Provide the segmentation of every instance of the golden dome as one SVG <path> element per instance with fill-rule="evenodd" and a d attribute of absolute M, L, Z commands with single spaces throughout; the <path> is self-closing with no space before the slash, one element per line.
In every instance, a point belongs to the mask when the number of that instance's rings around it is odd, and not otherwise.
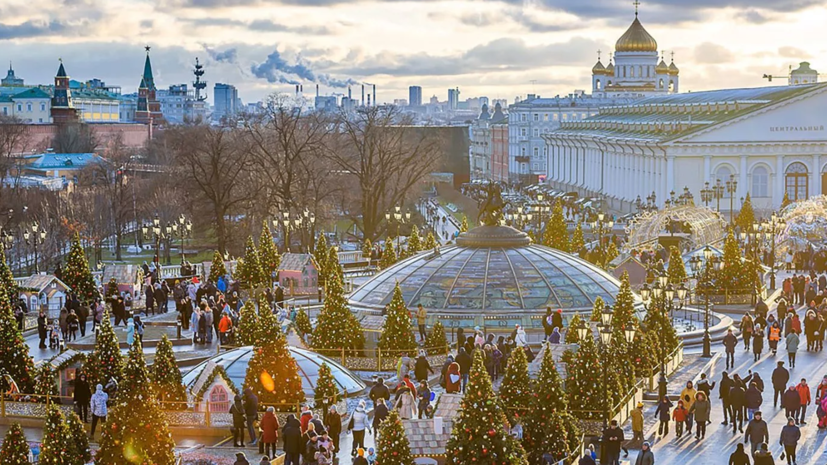
<path fill-rule="evenodd" d="M 675 65 L 674 61 L 672 61 L 668 68 L 668 71 L 670 75 L 677 75 L 679 74 L 679 70 L 677 66 Z"/>
<path fill-rule="evenodd" d="M 669 66 L 667 65 L 663 59 L 662 59 L 658 65 L 657 65 L 655 70 L 657 75 L 658 74 L 667 74 L 669 70 Z"/>
<path fill-rule="evenodd" d="M 636 16 L 632 24 L 616 43 L 615 49 L 619 52 L 656 52 L 658 48 L 656 40 L 646 31 Z"/>
<path fill-rule="evenodd" d="M 615 67 L 612 61 L 610 61 L 610 62 L 607 67 L 606 66 L 605 73 L 608 75 L 614 75 L 615 71 Z"/>
<path fill-rule="evenodd" d="M 606 69 L 600 60 L 599 58 L 598 61 L 594 66 L 592 70 L 593 74 L 594 75 L 598 75 L 605 74 L 606 70 Z"/>

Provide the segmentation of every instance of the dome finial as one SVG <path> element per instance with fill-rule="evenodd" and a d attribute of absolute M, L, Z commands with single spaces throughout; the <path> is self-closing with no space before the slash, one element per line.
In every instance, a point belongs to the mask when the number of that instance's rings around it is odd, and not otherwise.
<path fill-rule="evenodd" d="M 598 49 L 597 51 L 598 57 L 598 61 L 600 61 L 601 57 L 601 55 L 602 51 Z"/>
<path fill-rule="evenodd" d="M 637 18 L 639 11 L 640 0 L 635 0 L 633 3 L 633 4 L 635 7 L 635 15 Z"/>

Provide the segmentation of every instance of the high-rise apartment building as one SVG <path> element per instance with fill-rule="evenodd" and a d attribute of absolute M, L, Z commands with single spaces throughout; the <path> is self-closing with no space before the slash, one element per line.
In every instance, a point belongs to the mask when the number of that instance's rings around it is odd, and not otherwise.
<path fill-rule="evenodd" d="M 237 112 L 238 93 L 236 87 L 230 84 L 216 83 L 214 87 L 214 108 L 213 118 L 219 121 L 224 118 L 234 116 Z"/>
<path fill-rule="evenodd" d="M 408 101 L 410 106 L 422 106 L 422 90 L 421 86 L 409 86 L 409 97 Z"/>

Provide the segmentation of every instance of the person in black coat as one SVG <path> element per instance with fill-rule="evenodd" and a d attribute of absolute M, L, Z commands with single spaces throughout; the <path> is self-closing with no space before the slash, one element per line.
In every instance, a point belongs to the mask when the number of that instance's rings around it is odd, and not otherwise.
<path fill-rule="evenodd" d="M 429 372 L 433 374 L 434 372 L 427 359 L 424 351 L 420 351 L 420 353 L 415 363 L 414 373 L 415 377 L 418 382 L 427 381 Z"/>
<path fill-rule="evenodd" d="M 722 378 L 719 384 L 719 398 L 721 399 L 722 403 L 724 418 L 722 425 L 727 425 L 730 412 L 730 403 L 729 399 L 730 391 L 733 385 L 733 382 L 731 378 L 730 379 L 726 371 L 722 373 Z"/>
<path fill-rule="evenodd" d="M 37 320 L 38 334 L 39 340 L 40 338 L 39 347 L 41 349 L 46 349 L 47 347 L 45 342 L 47 337 L 47 332 L 48 320 L 43 310 L 42 309 L 39 313 Z"/>
<path fill-rule="evenodd" d="M 545 338 L 546 340 L 550 336 L 553 330 L 553 326 L 552 321 L 553 320 L 551 307 L 546 307 L 546 313 L 542 320 L 542 325 L 544 330 Z"/>
<path fill-rule="evenodd" d="M 282 436 L 284 444 L 283 447 L 285 455 L 284 465 L 298 465 L 303 448 L 303 444 L 300 424 L 293 414 L 289 414 L 282 432 Z"/>
<path fill-rule="evenodd" d="M 154 313 L 154 293 L 153 289 L 151 285 L 147 285 L 145 289 L 145 300 L 146 314 L 149 316 L 150 312 Z"/>
<path fill-rule="evenodd" d="M 388 402 L 390 398 L 390 392 L 388 388 L 384 383 L 384 378 L 378 378 L 376 383 L 371 389 L 369 393 L 369 399 L 373 402 L 375 406 L 380 403 Z M 380 402 L 381 398 L 384 402 Z"/>
<path fill-rule="evenodd" d="M 733 386 L 730 390 L 729 395 L 730 409 L 730 417 L 733 428 L 733 432 L 735 432 L 737 422 L 737 430 L 743 432 L 744 411 L 746 402 L 746 392 L 737 374 L 733 381 Z"/>
<path fill-rule="evenodd" d="M 86 333 L 87 321 L 90 314 L 90 307 L 88 303 L 83 303 L 77 311 L 77 315 L 79 328 L 81 337 L 84 337 Z"/>
<path fill-rule="evenodd" d="M 790 377 L 789 371 L 783 367 L 784 363 L 783 361 L 778 361 L 777 366 L 772 373 L 771 379 L 774 390 L 774 407 L 777 408 L 778 402 L 783 395 Z"/>
<path fill-rule="evenodd" d="M 460 367 L 460 372 L 462 380 L 462 385 L 463 391 L 468 382 L 472 361 L 471 357 L 468 354 L 465 349 L 461 347 L 458 353 L 456 358 L 456 362 Z"/>
<path fill-rule="evenodd" d="M 233 420 L 233 435 L 234 447 L 245 447 L 244 442 L 244 432 L 246 424 L 245 410 L 241 395 L 236 395 L 229 412 L 232 416 Z"/>
<path fill-rule="evenodd" d="M 77 409 L 78 416 L 83 422 L 88 423 L 88 415 L 90 402 L 92 394 L 90 386 L 86 378 L 86 373 L 81 373 L 79 377 L 74 382 L 74 386 L 73 399 Z"/>
<path fill-rule="evenodd" d="M 389 412 L 387 405 L 383 402 L 375 405 L 373 411 L 374 417 L 372 425 L 374 431 L 378 433 L 380 424 L 388 416 Z"/>
<path fill-rule="evenodd" d="M 250 444 L 252 445 L 256 444 L 257 437 L 254 424 L 258 419 L 258 409 L 259 399 L 250 388 L 244 390 L 243 402 L 247 426 L 250 438 Z"/>

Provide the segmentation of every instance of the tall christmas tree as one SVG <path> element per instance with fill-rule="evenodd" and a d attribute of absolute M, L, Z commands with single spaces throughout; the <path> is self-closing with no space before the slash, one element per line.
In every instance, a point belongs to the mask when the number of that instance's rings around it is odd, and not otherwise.
<path fill-rule="evenodd" d="M 44 465 L 74 465 L 73 458 L 73 451 L 74 447 L 71 443 L 71 435 L 63 414 L 57 405 L 53 403 L 47 409 L 43 433 L 41 453 L 39 460 L 39 464 Z"/>
<path fill-rule="evenodd" d="M 469 228 L 467 217 L 466 215 L 463 215 L 460 230 L 460 232 L 466 232 L 470 229 Z"/>
<path fill-rule="evenodd" d="M 308 315 L 303 308 L 300 308 L 297 313 L 295 323 L 295 325 L 300 337 L 304 338 L 307 335 L 311 335 L 313 331 L 312 325 Z"/>
<path fill-rule="evenodd" d="M 183 384 L 181 372 L 176 362 L 172 345 L 165 333 L 156 346 L 156 355 L 150 374 L 155 395 L 162 403 L 164 410 L 178 410 L 185 409 L 187 400 L 185 388 Z"/>
<path fill-rule="evenodd" d="M 604 392 L 603 373 L 599 351 L 592 337 L 588 337 L 579 342 L 579 347 L 576 352 L 567 351 L 564 355 L 567 371 L 566 387 L 570 411 L 579 418 L 589 418 L 598 419 L 603 416 L 595 411 L 603 411 L 609 408 L 609 395 Z"/>
<path fill-rule="evenodd" d="M 261 346 L 255 346 L 245 375 L 244 388 L 250 388 L 257 396 L 261 404 L 277 405 L 283 408 L 302 402 L 305 398 L 298 372 L 298 367 L 287 346 L 286 340 L 283 334 L 279 332 L 275 337 L 271 337 L 269 342 Z"/>
<path fill-rule="evenodd" d="M 48 361 L 43 361 L 37 368 L 36 382 L 34 393 L 38 396 L 36 400 L 39 402 L 46 402 L 47 395 L 53 397 L 58 395 L 57 379 L 56 374 L 51 365 Z"/>
<path fill-rule="evenodd" d="M 84 370 L 87 374 L 87 378 L 91 386 L 98 384 L 106 385 L 110 379 L 121 380 L 122 368 L 123 362 L 118 340 L 113 328 L 108 308 L 104 310 L 104 316 L 100 325 L 94 348 L 87 361 L 84 365 Z"/>
<path fill-rule="evenodd" d="M 477 465 L 528 465 L 526 454 L 520 443 L 507 432 L 508 422 L 493 391 L 490 378 L 485 368 L 482 351 L 475 351 L 469 382 L 462 400 L 458 416 L 455 418 L 451 437 L 446 445 L 447 465 L 465 465 L 473 463 Z"/>
<path fill-rule="evenodd" d="M 602 265 L 604 269 L 609 269 L 612 261 L 619 256 L 619 251 L 614 241 L 610 241 L 606 248 L 606 252 L 604 256 L 604 261 L 603 265 Z"/>
<path fill-rule="evenodd" d="M 590 321 L 595 322 L 601 322 L 601 315 L 605 308 L 605 303 L 601 296 L 597 296 L 594 301 L 593 306 L 592 312 L 590 317 Z"/>
<path fill-rule="evenodd" d="M 34 372 L 34 365 L 29 352 L 29 348 L 20 332 L 10 304 L 7 284 L 0 282 L 0 355 L 0 373 L 7 373 L 15 382 L 22 392 L 32 392 L 34 385 L 34 380 L 32 376 Z M 0 384 L 5 384 L 5 380 L 0 380 Z M 4 386 L 6 390 L 10 386 Z"/>
<path fill-rule="evenodd" d="M 517 348 L 511 352 L 499 391 L 499 397 L 503 405 L 507 409 L 506 414 L 510 421 L 513 421 L 517 415 L 521 418 L 525 417 L 530 408 L 533 396 L 533 391 L 530 385 L 530 380 L 528 370 L 528 362 L 524 350 Z"/>
<path fill-rule="evenodd" d="M 19 294 L 19 288 L 7 263 L 5 253 L 5 247 L 0 243 L 0 293 L 5 293 L 7 298 L 10 303 L 16 302 Z M 1 294 L 0 298 L 3 298 Z"/>
<path fill-rule="evenodd" d="M 387 269 L 398 261 L 397 256 L 394 246 L 393 238 L 389 237 L 385 240 L 382 256 L 380 260 L 378 265 L 380 269 Z"/>
<path fill-rule="evenodd" d="M 378 346 L 381 350 L 390 351 L 394 355 L 405 352 L 412 353 L 416 350 L 417 346 L 416 340 L 412 330 L 412 325 L 409 311 L 404 301 L 401 290 L 398 283 L 395 287 L 391 301 L 386 308 L 386 315 L 379 341 Z"/>
<path fill-rule="evenodd" d="M 377 441 L 376 458 L 375 465 L 414 465 L 414 460 L 411 453 L 409 441 L 403 425 L 396 409 L 390 411 L 387 417 L 383 421 L 380 426 L 382 432 Z"/>
<path fill-rule="evenodd" d="M 420 236 L 419 230 L 417 226 L 413 224 L 410 236 L 408 237 L 407 248 L 409 256 L 414 255 L 422 250 L 422 240 Z"/>
<path fill-rule="evenodd" d="M 363 255 L 363 259 L 366 260 L 370 259 L 372 255 L 373 249 L 373 245 L 369 238 L 365 238 L 362 244 L 361 250 Z"/>
<path fill-rule="evenodd" d="M 659 362 L 660 357 L 667 358 L 671 352 L 677 348 L 679 341 L 676 331 L 672 324 L 668 315 L 661 305 L 652 305 L 644 319 L 646 331 L 654 336 L 646 340 L 656 345 L 650 350 Z"/>
<path fill-rule="evenodd" d="M 75 465 L 84 465 L 90 462 L 92 457 L 90 448 L 88 435 L 83 423 L 74 411 L 66 415 L 66 425 L 70 435 L 71 457 L 70 464 Z"/>
<path fill-rule="evenodd" d="M 543 245 L 566 252 L 570 252 L 569 236 L 561 202 L 556 202 L 553 208 L 551 217 L 547 222 L 543 236 Z"/>
<path fill-rule="evenodd" d="M 0 462 L 4 465 L 30 465 L 31 463 L 28 458 L 30 449 L 22 428 L 19 423 L 12 423 L 4 438 L 2 446 L 0 449 Z"/>
<path fill-rule="evenodd" d="M 748 232 L 752 230 L 755 222 L 755 215 L 751 200 L 750 194 L 747 193 L 735 222 L 742 232 Z"/>
<path fill-rule="evenodd" d="M 170 465 L 174 463 L 174 443 L 164 414 L 154 392 L 140 342 L 136 337 L 129 351 L 123 373 L 123 381 L 113 404 L 110 408 L 106 424 L 102 432 L 99 450 L 95 458 L 96 464 L 107 465 L 120 465 L 128 463 Z"/>
<path fill-rule="evenodd" d="M 744 267 L 741 260 L 742 256 L 741 250 L 732 230 L 730 229 L 725 240 L 723 254 L 723 261 L 722 268 L 714 274 L 716 275 L 715 283 L 721 292 L 726 289 L 733 290 L 749 289 L 750 279 L 745 279 Z"/>
<path fill-rule="evenodd" d="M 572 317 L 566 330 L 565 339 L 565 344 L 580 344 L 579 336 L 575 330 L 583 321 L 578 312 Z"/>
<path fill-rule="evenodd" d="M 63 270 L 62 281 L 68 285 L 81 301 L 93 301 L 99 294 L 92 274 L 90 271 L 87 259 L 81 243 L 79 234 L 75 233 L 67 260 L 66 265 Z"/>
<path fill-rule="evenodd" d="M 425 345 L 429 354 L 429 355 L 444 354 L 448 351 L 448 343 L 444 327 L 439 319 L 437 319 L 432 328 L 430 333 L 427 335 Z"/>
<path fill-rule="evenodd" d="M 579 255 L 585 246 L 585 241 L 581 222 L 578 222 L 573 233 L 571 241 L 571 253 Z"/>
<path fill-rule="evenodd" d="M 318 377 L 314 391 L 314 400 L 316 410 L 322 412 L 324 417 L 324 423 L 327 424 L 327 415 L 330 408 L 338 402 L 338 389 L 334 378 L 328 365 L 323 362 L 319 368 Z"/>
<path fill-rule="evenodd" d="M 228 273 L 225 263 L 220 251 L 215 250 L 212 262 L 210 267 L 208 280 L 216 284 L 220 276 L 226 276 Z"/>
<path fill-rule="evenodd" d="M 239 318 L 239 322 L 236 329 L 236 341 L 242 345 L 251 345 L 255 344 L 259 337 L 260 329 L 260 324 L 258 314 L 255 303 L 252 299 L 248 299 L 243 306 L 240 312 Z"/>
<path fill-rule="evenodd" d="M 679 250 L 675 246 L 671 247 L 669 261 L 667 271 L 668 282 L 673 285 L 677 286 L 686 281 L 687 275 L 685 268 L 685 264 Z"/>
<path fill-rule="evenodd" d="M 535 384 L 535 396 L 525 424 L 524 446 L 528 452 L 531 463 L 542 463 L 544 454 L 549 453 L 553 456 L 555 462 L 562 460 L 575 448 L 580 439 L 580 432 L 575 419 L 567 412 L 568 408 L 566 394 L 563 388 L 562 381 L 557 371 L 551 350 L 544 350 L 540 371 Z"/>
<path fill-rule="evenodd" d="M 235 277 L 247 285 L 251 289 L 257 288 L 269 280 L 265 275 L 261 265 L 258 251 L 253 241 L 252 237 L 248 236 L 245 248 L 245 255 L 243 261 L 239 263 L 236 272 Z"/>
<path fill-rule="evenodd" d="M 335 276 L 327 286 L 327 293 L 312 336 L 312 347 L 318 350 L 345 349 L 349 354 L 364 349 L 364 334 L 359 323 L 349 309 L 343 293 L 341 281 Z"/>
<path fill-rule="evenodd" d="M 429 232 L 423 245 L 423 250 L 427 250 L 432 251 L 438 246 L 438 244 L 435 237 L 433 231 Z"/>
<path fill-rule="evenodd" d="M 281 258 L 268 224 L 265 220 L 259 240 L 259 255 L 260 263 L 268 285 L 272 284 L 276 278 L 275 278 Z"/>
<path fill-rule="evenodd" d="M 624 271 L 621 277 L 621 284 L 619 288 L 618 293 L 615 298 L 615 303 L 613 309 L 612 327 L 622 330 L 636 321 L 634 296 L 631 289 L 628 272 Z"/>
<path fill-rule="evenodd" d="M 326 263 L 328 278 L 334 274 L 338 275 L 339 280 L 343 282 L 344 280 L 344 274 L 343 269 L 339 261 L 337 249 L 334 247 L 330 247 L 328 251 L 328 257 Z"/>
<path fill-rule="evenodd" d="M 320 285 L 325 285 L 328 274 L 328 270 L 327 263 L 329 255 L 329 248 L 324 231 L 321 231 L 317 238 L 313 251 L 313 255 L 318 273 Z"/>

